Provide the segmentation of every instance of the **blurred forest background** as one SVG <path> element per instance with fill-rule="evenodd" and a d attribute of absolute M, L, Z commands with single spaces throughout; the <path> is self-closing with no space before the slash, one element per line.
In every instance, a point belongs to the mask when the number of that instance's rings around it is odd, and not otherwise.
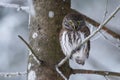
<path fill-rule="evenodd" d="M 17 11 L 17 9 L 9 8 L 7 8 L 0 6 L 0 72 L 19 72 L 26 71 L 27 67 L 28 51 L 25 45 L 17 36 L 20 35 L 22 36 L 28 41 L 29 36 L 28 17 L 29 16 L 27 12 L 23 11 Z M 116 47 L 116 45 L 120 45 L 120 41 L 113 38 L 109 35 L 107 35 L 104 31 L 103 33 L 111 40 L 109 41 L 104 39 L 99 33 L 94 37 L 91 40 L 91 47 L 90 56 L 85 65 L 83 66 L 78 65 L 70 61 L 70 65 L 72 68 L 81 69 L 101 70 L 104 70 L 116 72 L 120 72 L 120 47 Z M 95 20 L 99 22 L 102 22 L 103 20 L 103 16 L 105 15 L 106 5 L 107 4 L 107 9 L 108 13 L 106 15 L 107 18 L 110 14 L 110 13 L 114 11 L 116 7 L 120 4 L 120 1 L 118 0 L 108 0 L 108 3 L 107 2 L 107 0 L 71 0 L 71 8 L 72 8 L 82 13 Z M 75 75 L 71 75 L 70 80 L 104 80 L 106 79 L 102 76 L 89 74 L 77 74 Z M 117 14 L 106 26 L 113 31 L 119 34 L 120 34 L 120 10 Z M 27 0 L 0 0 L 0 2 L 18 4 L 23 6 L 27 6 L 29 5 Z M 9 77 L 11 78 L 0 77 L 0 80 L 26 80 L 26 76 L 18 76 L 16 77 Z M 113 77 L 109 76 L 111 77 L 107 77 L 111 80 L 120 80 L 120 77 Z M 90 28 L 93 26 L 89 25 Z M 99 37 L 96 39 L 94 38 Z M 95 27 L 94 30 L 96 29 Z M 112 41 L 112 45 L 111 43 Z"/>

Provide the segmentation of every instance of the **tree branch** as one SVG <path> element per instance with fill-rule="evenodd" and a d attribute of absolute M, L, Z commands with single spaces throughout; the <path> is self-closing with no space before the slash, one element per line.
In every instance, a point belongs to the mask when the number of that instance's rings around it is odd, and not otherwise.
<path fill-rule="evenodd" d="M 105 76 L 103 77 L 107 80 L 109 80 L 108 76 Z"/>
<path fill-rule="evenodd" d="M 107 9 L 108 4 L 108 0 L 106 0 L 105 10 L 103 18 L 103 22 L 104 21 L 106 17 L 108 12 Z"/>
<path fill-rule="evenodd" d="M 119 76 L 120 78 L 120 73 L 116 72 L 104 71 L 91 70 L 81 69 L 73 69 L 73 74 L 78 74 L 76 73 L 85 74 L 93 74 L 105 76 Z"/>
<path fill-rule="evenodd" d="M 27 74 L 26 70 L 25 72 L 17 72 L 5 73 L 1 72 L 0 75 L 0 76 L 7 77 L 19 76 L 23 76 Z"/>
<path fill-rule="evenodd" d="M 106 26 L 103 26 L 102 29 L 103 30 L 107 32 L 109 34 L 115 38 L 120 40 L 120 35 L 107 28 Z M 84 16 L 85 20 L 96 27 L 100 27 L 98 26 L 101 24 L 96 21 L 81 13 L 80 14 Z"/>
<path fill-rule="evenodd" d="M 23 10 L 27 12 L 29 11 L 29 7 L 27 6 L 22 6 L 17 4 L 13 4 L 5 3 L 0 2 L 0 6 L 10 8 L 14 8 L 18 10 L 18 11 Z"/>
<path fill-rule="evenodd" d="M 85 43 L 91 38 L 105 26 L 103 25 L 106 25 L 114 16 L 120 9 L 120 4 L 116 9 L 108 18 L 109 19 L 107 19 L 102 23 L 99 25 L 98 29 L 91 33 L 91 35 L 89 35 L 89 36 L 85 38 L 86 39 L 82 41 L 82 43 L 78 45 L 79 46 L 75 48 L 75 51 L 80 47 L 82 46 L 80 45 L 83 45 Z M 74 50 L 72 51 L 73 53 L 74 51 Z"/>
<path fill-rule="evenodd" d="M 42 62 L 43 64 L 43 60 L 40 60 L 38 57 L 38 55 L 37 57 L 34 51 L 31 46 L 26 42 L 28 41 L 25 41 L 19 34 L 18 36 L 26 45 L 31 52 L 30 56 L 31 55 L 32 55 L 35 61 L 40 65 Z"/>

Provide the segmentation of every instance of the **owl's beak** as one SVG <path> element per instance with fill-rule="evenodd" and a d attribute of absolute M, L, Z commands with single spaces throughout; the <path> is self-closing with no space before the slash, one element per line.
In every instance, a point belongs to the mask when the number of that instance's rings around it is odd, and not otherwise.
<path fill-rule="evenodd" d="M 74 30 L 76 29 L 75 24 L 73 22 L 72 26 Z"/>
<path fill-rule="evenodd" d="M 74 25 L 73 28 L 75 30 L 77 30 L 77 26 Z"/>
<path fill-rule="evenodd" d="M 74 24 L 73 27 L 74 31 L 76 28 Z"/>
<path fill-rule="evenodd" d="M 76 28 L 75 24 L 71 21 L 71 24 L 70 24 L 75 31 L 76 29 Z"/>

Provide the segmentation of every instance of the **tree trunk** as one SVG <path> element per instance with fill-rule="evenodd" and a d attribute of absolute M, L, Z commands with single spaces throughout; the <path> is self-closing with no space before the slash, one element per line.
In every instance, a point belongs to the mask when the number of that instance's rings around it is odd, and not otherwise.
<path fill-rule="evenodd" d="M 59 34 L 62 24 L 63 17 L 70 11 L 70 0 L 33 0 L 33 4 L 35 9 L 36 15 L 31 17 L 30 28 L 30 36 L 29 41 L 30 39 L 30 44 L 35 52 L 38 58 L 44 61 L 43 62 L 40 66 L 36 61 L 35 61 L 31 55 L 29 56 L 28 67 L 28 80 L 63 80 L 63 78 L 57 73 L 55 69 L 55 65 L 62 59 L 65 57 L 62 52 L 59 43 Z M 68 77 L 70 76 L 71 70 L 69 67 L 68 62 L 64 65 L 63 66 L 61 69 L 63 73 L 64 74 Z"/>

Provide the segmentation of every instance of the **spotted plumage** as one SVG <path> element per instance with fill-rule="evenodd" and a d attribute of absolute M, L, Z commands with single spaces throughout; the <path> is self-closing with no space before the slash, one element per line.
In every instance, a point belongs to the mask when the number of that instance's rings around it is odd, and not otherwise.
<path fill-rule="evenodd" d="M 61 47 L 63 52 L 65 55 L 66 56 L 70 56 L 71 51 L 75 49 L 78 45 L 79 44 L 88 36 L 90 35 L 90 31 L 88 27 L 87 27 L 83 18 L 80 14 L 75 14 L 71 13 L 71 14 L 66 15 L 63 20 L 62 25 L 62 30 L 61 30 L 59 38 Z M 73 54 L 71 59 L 73 59 L 76 63 L 84 65 L 86 58 L 88 58 L 90 49 L 90 41 L 87 42 L 78 49 L 76 50 L 74 54 Z"/>

